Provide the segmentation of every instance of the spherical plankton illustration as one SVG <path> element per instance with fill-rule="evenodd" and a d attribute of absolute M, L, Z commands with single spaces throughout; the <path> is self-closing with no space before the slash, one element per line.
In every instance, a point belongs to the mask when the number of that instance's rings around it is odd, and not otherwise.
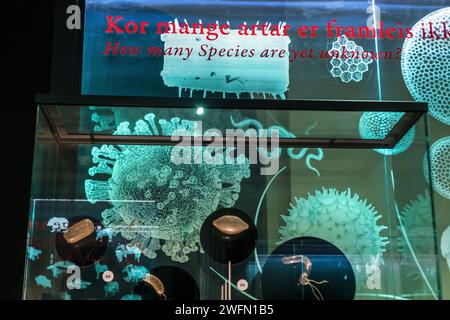
<path fill-rule="evenodd" d="M 384 139 L 386 136 L 402 117 L 404 113 L 400 112 L 364 112 L 360 118 L 359 127 L 359 132 L 362 139 Z M 407 150 L 413 142 L 415 137 L 415 127 L 412 127 L 397 144 L 393 149 L 373 149 L 377 152 L 386 155 L 397 155 Z"/>
<path fill-rule="evenodd" d="M 364 265 L 370 262 L 372 258 L 383 253 L 388 242 L 386 237 L 381 237 L 380 232 L 388 228 L 376 223 L 381 217 L 372 205 L 367 203 L 367 200 L 360 199 L 358 194 L 352 194 L 351 190 L 340 192 L 335 189 L 326 189 L 316 190 L 314 194 L 309 194 L 307 199 L 303 198 L 295 198 L 295 202 L 291 204 L 288 215 L 282 216 L 286 225 L 280 227 L 281 243 L 297 237 L 317 237 L 325 240 L 337 246 L 348 258 L 354 268 L 358 265 Z"/>
<path fill-rule="evenodd" d="M 435 274 L 435 258 L 432 253 L 434 249 L 434 236 L 430 193 L 426 191 L 424 194 L 420 194 L 417 198 L 410 201 L 401 210 L 400 217 L 404 230 L 405 234 L 403 232 L 400 225 L 398 226 L 400 233 L 398 244 L 399 251 L 401 258 L 401 264 L 408 267 L 407 276 L 416 279 L 420 279 L 420 274 L 417 270 L 413 254 L 420 260 L 422 266 L 427 274 L 431 275 Z M 410 249 L 404 235 L 408 236 L 411 247 Z M 413 253 L 410 252 L 412 248 Z"/>
<path fill-rule="evenodd" d="M 199 230 L 206 217 L 220 206 L 225 207 L 232 207 L 239 196 L 241 180 L 250 176 L 249 161 L 243 155 L 231 160 L 228 152 L 224 151 L 225 158 L 223 162 L 208 163 L 204 161 L 200 164 L 176 164 L 174 152 L 175 147 L 167 146 L 123 145 L 116 146 L 105 145 L 92 149 L 93 162 L 97 165 L 88 170 L 91 176 L 96 176 L 99 180 L 88 179 L 85 183 L 86 196 L 90 202 L 109 201 L 112 207 L 103 211 L 102 216 L 104 225 L 119 232 L 122 236 L 130 241 L 129 245 L 139 248 L 146 257 L 156 258 L 156 251 L 160 249 L 173 260 L 179 262 L 187 262 L 189 253 L 199 250 L 200 243 Z M 163 119 L 159 120 L 159 129 L 156 123 L 154 114 L 150 113 L 137 122 L 133 132 L 129 128 L 129 122 L 120 123 L 115 135 L 171 135 L 177 130 L 194 132 L 196 123 L 176 118 L 167 121 Z M 193 155 L 200 150 L 204 157 L 213 155 L 217 148 L 201 147 L 185 147 L 185 151 Z M 164 245 L 160 246 L 160 240 L 165 240 Z M 106 176 L 110 179 L 103 180 Z"/>
<path fill-rule="evenodd" d="M 429 113 L 438 120 L 450 126 L 450 41 L 444 38 L 445 31 L 449 29 L 450 13 L 450 6 L 431 13 L 426 16 L 414 25 L 411 31 L 414 36 L 405 40 L 402 51 L 401 60 L 401 65 L 403 77 L 406 85 L 411 94 L 416 101 L 428 102 L 429 106 Z M 430 23 L 434 30 L 434 35 L 432 39 L 428 34 L 424 39 L 422 28 L 428 29 Z M 436 35 L 440 37 L 440 39 L 436 39 Z"/>
<path fill-rule="evenodd" d="M 445 198 L 450 199 L 450 136 L 439 139 L 433 144 L 430 149 L 431 170 L 432 184 L 433 189 Z M 424 172 L 426 180 L 429 182 L 428 158 L 426 154 L 424 157 Z"/>

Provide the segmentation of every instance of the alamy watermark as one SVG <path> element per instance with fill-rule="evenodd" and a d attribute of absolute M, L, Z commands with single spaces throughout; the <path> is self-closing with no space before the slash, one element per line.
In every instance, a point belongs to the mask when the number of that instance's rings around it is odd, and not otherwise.
<path fill-rule="evenodd" d="M 171 140 L 175 142 L 180 142 L 172 149 L 171 158 L 172 162 L 177 165 L 185 164 L 188 165 L 194 164 L 217 165 L 245 165 L 246 163 L 262 165 L 261 171 L 261 175 L 273 175 L 277 173 L 279 169 L 279 159 L 281 152 L 279 145 L 279 131 L 275 129 L 268 130 L 264 129 L 249 129 L 245 130 L 241 129 L 227 129 L 224 134 L 220 129 L 208 129 L 203 134 L 203 126 L 201 120 L 194 122 L 194 132 L 184 129 L 178 129 L 171 135 Z"/>

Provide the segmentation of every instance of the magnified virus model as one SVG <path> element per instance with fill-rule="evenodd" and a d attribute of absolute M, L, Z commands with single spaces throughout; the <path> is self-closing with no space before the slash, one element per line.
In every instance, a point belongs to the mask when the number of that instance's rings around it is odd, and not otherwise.
<path fill-rule="evenodd" d="M 431 200 L 429 192 L 425 192 L 405 205 L 402 209 L 400 216 L 405 234 L 399 225 L 400 236 L 398 242 L 399 252 L 401 256 L 401 264 L 410 267 L 410 271 L 407 272 L 407 276 L 416 279 L 420 279 L 420 275 L 417 271 L 416 264 L 414 260 L 413 254 L 420 260 L 422 268 L 430 276 L 435 274 L 436 270 L 436 262 L 435 257 L 432 253 L 434 246 L 434 236 L 431 205 Z M 411 247 L 410 249 L 404 235 L 408 237 Z M 412 248 L 413 253 L 410 252 Z"/>
<path fill-rule="evenodd" d="M 332 43 L 332 47 L 328 52 L 331 57 L 330 63 L 331 65 L 331 73 L 333 77 L 341 79 L 344 83 L 350 83 L 351 81 L 360 82 L 363 78 L 364 73 L 369 70 L 369 66 L 373 61 L 369 53 L 365 52 L 363 48 L 359 46 L 353 41 L 348 40 L 347 36 L 340 36 Z M 341 53 L 344 49 L 350 52 L 349 58 L 342 58 Z"/>
<path fill-rule="evenodd" d="M 450 199 L 450 136 L 439 139 L 431 146 L 429 155 L 431 162 L 431 171 L 432 185 L 433 189 L 445 198 Z M 425 178 L 429 183 L 429 173 L 428 158 L 426 154 L 424 157 L 424 172 Z"/>
<path fill-rule="evenodd" d="M 371 262 L 372 258 L 380 255 L 385 252 L 388 239 L 379 234 L 388 227 L 376 223 L 381 217 L 368 201 L 360 198 L 358 194 L 353 194 L 349 188 L 343 192 L 333 189 L 317 190 L 306 198 L 296 198 L 288 210 L 289 214 L 281 216 L 286 225 L 280 227 L 281 243 L 299 237 L 318 237 L 335 245 L 347 256 L 355 270 L 358 264 L 363 266 Z"/>
<path fill-rule="evenodd" d="M 254 119 L 247 119 L 240 122 L 236 122 L 232 117 L 231 120 L 232 124 L 235 128 L 242 129 L 248 129 L 253 127 L 255 130 L 253 131 L 255 137 L 264 138 L 273 136 L 273 131 L 277 131 L 280 138 L 297 138 L 294 134 L 288 131 L 284 128 L 280 126 L 272 126 L 267 129 L 264 129 L 262 124 L 258 121 Z M 316 149 L 316 154 L 312 153 L 308 154 L 309 148 L 303 148 L 298 152 L 293 148 L 289 148 L 287 151 L 288 154 L 292 159 L 297 160 L 301 159 L 306 156 L 306 164 L 309 169 L 313 171 L 320 177 L 320 172 L 311 164 L 311 160 L 322 161 L 324 154 L 321 148 Z M 282 152 L 281 148 L 274 149 L 270 152 L 262 147 L 258 147 L 258 151 L 266 157 L 271 158 L 280 157 Z M 250 135 L 252 132 L 247 130 L 245 135 Z M 260 136 L 265 133 L 268 134 L 265 136 Z"/>
<path fill-rule="evenodd" d="M 178 88 L 180 97 L 186 89 L 191 97 L 194 91 L 201 91 L 204 98 L 209 93 L 222 92 L 224 99 L 227 93 L 236 95 L 239 99 L 241 94 L 248 93 L 252 99 L 257 93 L 265 98 L 268 94 L 276 98 L 285 99 L 285 93 L 288 89 L 289 81 L 289 55 L 287 54 L 282 59 L 278 55 L 265 57 L 260 57 L 264 50 L 272 50 L 289 52 L 290 36 L 277 36 L 263 35 L 261 30 L 255 30 L 256 35 L 248 36 L 239 35 L 239 30 L 228 29 L 229 34 L 221 37 L 212 42 L 206 39 L 206 35 L 194 34 L 191 27 L 189 34 L 180 34 L 166 33 L 161 35 L 161 39 L 165 44 L 164 50 L 176 47 L 192 47 L 196 56 L 185 60 L 181 55 L 164 55 L 164 63 L 161 75 L 166 86 Z M 216 54 L 211 57 L 211 42 L 217 48 L 228 50 L 232 49 L 233 56 Z M 280 22 L 277 28 L 282 29 L 286 23 Z M 176 29 L 179 29 L 180 22 L 175 18 Z M 270 30 L 272 24 L 266 23 L 266 30 Z M 244 51 L 248 51 L 245 56 L 236 53 Z M 205 51 L 207 56 L 198 56 Z M 182 24 L 190 25 L 185 20 Z M 253 49 L 253 54 L 249 53 Z"/>
<path fill-rule="evenodd" d="M 105 226 L 121 233 L 123 237 L 130 241 L 129 246 L 139 248 L 148 258 L 156 258 L 156 251 L 161 250 L 174 261 L 185 262 L 189 261 L 188 254 L 199 250 L 200 246 L 199 232 L 204 219 L 219 207 L 232 207 L 239 197 L 241 180 L 250 176 L 249 160 L 242 154 L 233 158 L 227 147 L 223 152 L 224 162 L 210 164 L 202 160 L 200 164 L 175 164 L 174 146 L 124 145 L 104 145 L 92 149 L 93 162 L 97 165 L 88 170 L 90 175 L 98 177 L 98 180 L 89 179 L 84 182 L 87 199 L 92 203 L 99 201 L 109 201 L 112 206 L 102 212 L 103 222 Z M 160 118 L 157 125 L 154 114 L 150 113 L 141 120 L 137 121 L 134 131 L 130 131 L 128 122 L 121 123 L 114 135 L 159 135 L 170 136 L 178 130 L 194 134 L 195 122 L 173 118 L 169 121 Z M 209 147 L 189 147 L 183 149 L 194 158 L 198 151 L 205 157 L 214 157 L 218 149 Z M 162 247 L 160 240 L 164 240 Z"/>
<path fill-rule="evenodd" d="M 405 114 L 401 112 L 364 112 L 360 118 L 359 127 L 359 133 L 361 138 L 366 139 L 376 139 L 383 140 L 402 117 Z M 407 150 L 413 143 L 415 136 L 415 127 L 411 128 L 397 144 L 393 149 L 373 149 L 377 152 L 388 156 L 399 154 Z"/>
<path fill-rule="evenodd" d="M 413 37 L 406 39 L 403 46 L 401 58 L 401 65 L 403 77 L 406 85 L 411 94 L 416 101 L 427 102 L 429 106 L 429 113 L 438 120 L 450 126 L 450 40 L 445 38 L 445 30 L 448 33 L 450 17 L 450 6 L 436 11 L 429 14 L 416 23 L 411 30 Z M 432 38 L 430 35 L 423 36 L 423 28 L 428 29 L 431 24 L 434 31 Z"/>

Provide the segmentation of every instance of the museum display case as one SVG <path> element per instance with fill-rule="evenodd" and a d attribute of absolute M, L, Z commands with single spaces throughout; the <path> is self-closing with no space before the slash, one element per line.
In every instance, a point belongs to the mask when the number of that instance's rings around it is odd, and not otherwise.
<path fill-rule="evenodd" d="M 386 101 L 220 99 L 204 98 L 154 98 L 95 96 L 62 97 L 40 96 L 37 100 L 37 120 L 24 291 L 24 299 L 207 300 L 236 300 L 437 299 L 441 297 L 438 245 L 430 180 L 427 105 L 423 103 Z"/>

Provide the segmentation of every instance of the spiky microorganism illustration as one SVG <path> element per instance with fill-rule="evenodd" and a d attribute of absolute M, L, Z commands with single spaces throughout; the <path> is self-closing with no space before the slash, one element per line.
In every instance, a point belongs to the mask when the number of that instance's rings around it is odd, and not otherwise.
<path fill-rule="evenodd" d="M 399 233 L 398 248 L 401 258 L 401 264 L 410 268 L 407 272 L 407 276 L 412 278 L 419 279 L 420 275 L 417 271 L 417 267 L 413 255 L 414 254 L 421 264 L 421 266 L 428 275 L 434 275 L 436 270 L 436 259 L 433 253 L 435 244 L 434 239 L 433 218 L 431 206 L 431 200 L 429 192 L 425 192 L 424 194 L 420 194 L 416 199 L 413 199 L 403 207 L 400 216 L 405 233 L 408 238 L 411 247 L 410 249 L 399 225 Z M 413 253 L 410 252 L 412 248 Z"/>
<path fill-rule="evenodd" d="M 160 249 L 173 260 L 179 262 L 187 262 L 189 253 L 198 251 L 200 246 L 199 230 L 205 218 L 219 207 L 232 207 L 239 197 L 241 180 L 250 176 L 249 160 L 242 155 L 232 159 L 229 150 L 223 150 L 223 163 L 208 163 L 202 160 L 200 164 L 176 164 L 173 153 L 175 147 L 166 146 L 125 145 L 113 146 L 104 145 L 92 149 L 93 161 L 96 165 L 88 171 L 91 176 L 100 176 L 99 180 L 86 179 L 85 189 L 88 200 L 93 203 L 102 200 L 110 201 L 112 207 L 105 210 L 102 214 L 104 226 L 120 232 L 122 236 L 130 241 L 129 246 L 139 248 L 146 257 L 156 258 L 156 251 Z M 130 131 L 128 122 L 120 123 L 115 135 L 158 135 L 171 136 L 175 131 L 180 130 L 193 134 L 196 126 L 195 122 L 174 118 L 169 121 L 160 118 L 158 127 L 153 113 L 145 115 L 145 120 L 137 121 L 134 131 Z M 198 151 L 202 152 L 204 157 L 215 158 L 218 150 L 214 147 L 185 147 L 185 151 L 195 157 Z M 105 175 L 111 177 L 106 180 L 100 180 Z M 164 245 L 160 246 L 160 240 L 165 240 Z"/>
<path fill-rule="evenodd" d="M 370 55 L 364 56 L 364 49 L 353 41 L 348 40 L 347 36 L 340 36 L 332 43 L 332 47 L 328 52 L 331 57 L 330 63 L 332 68 L 330 72 L 333 77 L 341 79 L 344 83 L 350 83 L 351 81 L 360 82 L 363 78 L 364 73 L 368 71 L 369 69 L 368 65 L 374 62 Z M 340 54 L 344 49 L 352 53 L 352 55 L 348 58 L 343 58 Z"/>
<path fill-rule="evenodd" d="M 401 112 L 364 112 L 360 118 L 359 127 L 359 133 L 361 138 L 366 139 L 375 139 L 380 140 L 384 139 L 387 135 L 402 117 L 405 114 Z M 415 138 L 415 127 L 412 127 L 397 144 L 393 149 L 373 149 L 377 152 L 388 156 L 399 154 L 407 150 L 412 144 Z"/>
<path fill-rule="evenodd" d="M 323 188 L 322 192 L 317 189 L 314 194 L 309 194 L 307 199 L 303 198 L 295 198 L 295 202 L 290 204 L 289 214 L 281 216 L 286 225 L 280 227 L 281 243 L 299 237 L 317 237 L 325 240 L 337 246 L 348 258 L 355 270 L 359 266 L 364 266 L 371 262 L 371 258 L 381 255 L 386 249 L 388 242 L 387 238 L 379 234 L 388 227 L 376 224 L 381 217 L 372 205 L 367 203 L 367 199 L 360 199 L 359 194 L 352 194 L 350 188 L 343 192 L 333 189 Z"/>
<path fill-rule="evenodd" d="M 436 119 L 450 126 L 450 40 L 445 38 L 445 30 L 448 33 L 450 17 L 450 6 L 436 11 L 429 14 L 416 23 L 411 30 L 413 37 L 406 39 L 403 46 L 401 58 L 401 67 L 404 80 L 409 91 L 416 101 L 427 102 L 429 106 L 429 113 Z M 424 28 L 428 31 L 430 24 L 433 29 L 433 36 L 428 34 L 424 38 L 422 29 Z"/>
<path fill-rule="evenodd" d="M 284 128 L 280 126 L 272 126 L 267 129 L 264 129 L 262 124 L 258 120 L 254 119 L 247 119 L 240 122 L 236 122 L 232 117 L 231 122 L 234 127 L 240 129 L 253 127 L 257 130 L 253 131 L 255 137 L 257 136 L 261 138 L 271 137 L 274 131 L 278 132 L 279 138 L 297 138 L 294 134 L 288 131 Z M 320 177 L 320 172 L 316 168 L 312 166 L 311 161 L 312 160 L 322 161 L 324 155 L 323 150 L 319 148 L 316 149 L 316 154 L 311 153 L 307 155 L 309 148 L 303 148 L 298 152 L 296 152 L 295 148 L 288 148 L 287 152 L 290 158 L 297 160 L 302 159 L 306 155 L 306 164 L 309 169 L 313 171 Z M 280 157 L 282 152 L 281 148 L 275 149 L 270 152 L 262 147 L 258 147 L 258 152 L 262 153 L 266 157 L 272 158 L 275 156 Z M 246 135 L 250 136 L 252 133 L 251 131 L 246 131 Z M 265 133 L 268 135 L 266 137 L 260 136 Z"/>
<path fill-rule="evenodd" d="M 163 68 L 161 75 L 166 86 L 178 88 L 180 97 L 184 90 L 188 90 L 190 97 L 196 91 L 201 91 L 204 97 L 209 93 L 222 92 L 224 98 L 227 93 L 234 94 L 239 98 L 241 94 L 248 93 L 252 99 L 255 94 L 260 94 L 265 98 L 268 94 L 285 100 L 285 93 L 288 89 L 289 83 L 289 54 L 281 58 L 277 55 L 266 57 L 260 57 L 265 49 L 289 52 L 290 36 L 277 36 L 263 35 L 261 30 L 256 30 L 255 35 L 249 36 L 238 35 L 240 30 L 228 29 L 229 34 L 212 41 L 207 40 L 206 35 L 194 34 L 191 27 L 189 34 L 180 34 L 166 33 L 161 35 L 161 39 L 164 43 L 164 51 L 169 48 L 186 47 L 193 49 L 193 55 L 185 61 L 183 56 L 177 55 L 165 55 Z M 208 60 L 212 43 L 217 51 L 234 49 L 232 57 L 226 55 L 221 56 L 217 54 Z M 252 57 L 248 52 L 245 57 L 239 54 L 236 56 L 237 50 L 246 51 L 254 50 Z M 281 30 L 286 24 L 280 22 L 277 27 Z M 267 30 L 273 25 L 266 22 Z M 206 56 L 200 56 L 205 49 L 207 53 Z M 174 23 L 179 27 L 179 22 L 175 18 Z"/>
<path fill-rule="evenodd" d="M 445 198 L 450 199 L 450 136 L 439 139 L 431 146 L 429 155 L 431 162 L 431 171 L 432 185 L 433 189 Z M 424 174 L 427 181 L 429 182 L 429 171 L 428 158 L 426 153 L 424 159 Z"/>

